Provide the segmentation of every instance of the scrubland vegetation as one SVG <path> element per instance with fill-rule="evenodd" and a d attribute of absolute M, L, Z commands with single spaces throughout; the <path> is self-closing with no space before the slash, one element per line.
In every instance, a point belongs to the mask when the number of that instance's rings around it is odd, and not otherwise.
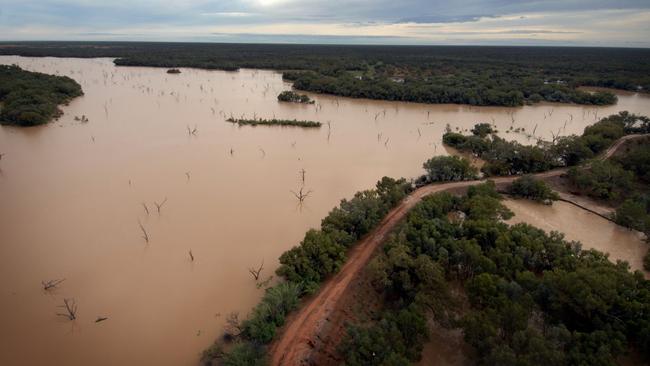
<path fill-rule="evenodd" d="M 458 197 L 443 193 L 427 197 L 410 212 L 407 219 L 395 233 L 369 267 L 374 288 L 384 296 L 384 309 L 381 316 L 365 324 L 353 324 L 340 348 L 347 365 L 407 365 L 419 359 L 423 344 L 428 338 L 427 318 L 432 317 L 442 326 L 462 329 L 465 341 L 475 349 L 479 365 L 615 365 L 617 358 L 631 347 L 650 357 L 650 283 L 639 273 L 629 273 L 627 264 L 610 262 L 604 254 L 593 250 L 581 250 L 578 243 L 565 241 L 560 233 L 546 233 L 527 224 L 507 225 L 500 220 L 512 215 L 502 202 L 492 183 L 488 182 L 481 186 L 471 187 L 465 197 Z M 462 220 L 450 220 L 449 214 L 463 212 Z M 459 283 L 463 291 L 451 291 Z"/>
<path fill-rule="evenodd" d="M 282 70 L 286 79 L 293 81 L 296 89 L 351 97 L 429 103 L 457 103 L 475 105 L 515 106 L 543 101 L 597 105 L 614 104 L 617 98 L 609 92 L 590 93 L 576 88 L 580 86 L 594 86 L 644 92 L 650 91 L 650 67 L 647 62 L 650 51 L 643 49 L 629 49 L 529 47 L 489 47 L 453 46 L 420 47 L 304 45 L 265 45 L 178 43 L 76 42 L 16 42 L 3 44 L 12 46 L 0 48 L 0 54 L 14 54 L 26 56 L 89 57 L 116 57 L 115 64 L 124 66 L 191 67 L 232 71 L 242 68 L 256 68 Z"/>
<path fill-rule="evenodd" d="M 45 123 L 61 114 L 58 105 L 67 103 L 72 99 L 83 94 L 81 86 L 71 78 L 26 71 L 17 66 L 0 65 L 0 123 L 5 124 L 23 126 L 33 126 Z"/>
<path fill-rule="evenodd" d="M 492 133 L 485 132 L 485 127 L 475 127 L 473 135 L 466 136 L 449 130 L 442 136 L 444 143 L 461 151 L 468 152 L 486 161 L 482 169 L 483 173 L 489 176 L 502 175 L 517 175 L 535 173 L 549 170 L 554 168 L 578 165 L 594 157 L 608 148 L 616 140 L 628 134 L 650 133 L 650 118 L 622 112 L 602 119 L 593 125 L 586 127 L 581 136 L 573 136 L 558 137 L 552 142 L 540 141 L 535 145 L 523 145 L 517 142 L 508 141 Z"/>

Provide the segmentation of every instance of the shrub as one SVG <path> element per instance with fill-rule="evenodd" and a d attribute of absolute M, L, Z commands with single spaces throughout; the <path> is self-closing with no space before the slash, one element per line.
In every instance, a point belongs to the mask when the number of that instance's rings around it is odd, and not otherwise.
<path fill-rule="evenodd" d="M 477 178 L 477 169 L 471 166 L 470 162 L 466 159 L 455 156 L 438 156 L 430 159 L 422 165 L 427 173 L 428 180 L 432 182 L 471 180 Z"/>
<path fill-rule="evenodd" d="M 279 101 L 288 102 L 308 104 L 312 104 L 315 102 L 306 95 L 296 93 L 292 91 L 284 91 L 279 94 L 277 98 Z"/>
<path fill-rule="evenodd" d="M 267 289 L 261 301 L 256 306 L 247 320 L 243 322 L 243 335 L 246 339 L 261 344 L 269 343 L 275 335 L 276 328 L 284 324 L 285 316 L 297 307 L 301 290 L 298 284 L 290 282 L 285 282 Z"/>
<path fill-rule="evenodd" d="M 550 204 L 559 197 L 544 181 L 536 179 L 532 176 L 526 175 L 515 180 L 510 187 L 509 192 L 512 195 L 516 197 L 520 197 L 544 203 L 545 204 Z"/>

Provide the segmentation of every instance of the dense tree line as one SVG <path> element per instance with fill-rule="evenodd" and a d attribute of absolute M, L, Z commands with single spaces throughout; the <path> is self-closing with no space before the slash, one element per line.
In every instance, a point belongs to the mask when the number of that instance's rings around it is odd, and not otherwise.
<path fill-rule="evenodd" d="M 599 105 L 616 103 L 615 95 L 606 92 L 590 93 L 575 89 L 580 86 L 597 86 L 644 92 L 650 91 L 650 65 L 647 61 L 650 51 L 642 49 L 571 48 L 535 47 L 447 47 L 298 45 L 263 45 L 188 43 L 72 42 L 13 42 L 10 47 L 0 47 L 0 54 L 14 54 L 28 56 L 89 57 L 116 57 L 115 64 L 127 66 L 192 67 L 209 69 L 234 70 L 241 68 L 257 68 L 283 70 L 286 78 L 294 81 L 297 89 L 354 97 L 429 103 L 459 103 L 475 105 L 491 105 L 514 106 L 542 101 Z"/>
<path fill-rule="evenodd" d="M 315 292 L 322 281 L 332 274 L 337 272 L 345 261 L 347 249 L 376 226 L 389 211 L 393 207 L 411 191 L 411 184 L 402 179 L 398 180 L 385 177 L 376 184 L 376 189 L 357 192 L 351 200 L 345 199 L 324 218 L 321 223 L 321 230 L 309 230 L 300 245 L 293 248 L 282 254 L 280 258 L 280 266 L 276 272 L 288 281 L 299 284 L 306 294 Z"/>
<path fill-rule="evenodd" d="M 650 358 L 650 283 L 639 273 L 629 273 L 627 263 L 611 263 L 603 253 L 592 250 L 581 250 L 579 243 L 565 241 L 561 234 L 544 232 L 527 224 L 507 225 L 500 220 L 513 214 L 502 204 L 493 184 L 489 182 L 483 185 L 471 187 L 466 196 L 458 197 L 443 193 L 427 197 L 410 212 L 406 220 L 392 236 L 368 268 L 373 287 L 384 296 L 384 313 L 368 323 L 352 325 L 340 349 L 348 365 L 407 365 L 419 359 L 423 343 L 428 339 L 427 318 L 431 316 L 442 326 L 462 329 L 466 342 L 475 349 L 479 365 L 615 365 L 617 357 L 633 347 Z M 464 291 L 450 291 L 451 285 L 460 283 Z"/>
<path fill-rule="evenodd" d="M 10 66 L 0 65 L 0 123 L 23 126 L 31 126 L 45 123 L 61 114 L 58 105 L 63 104 L 74 98 L 83 94 L 81 86 L 71 78 L 26 71 L 15 65 Z"/>
<path fill-rule="evenodd" d="M 461 151 L 468 152 L 487 161 L 481 170 L 487 175 L 516 175 L 543 172 L 557 167 L 574 166 L 594 157 L 608 148 L 613 142 L 627 134 L 650 133 L 650 118 L 643 116 L 639 116 L 625 112 L 603 118 L 593 125 L 586 127 L 581 136 L 567 136 L 557 138 L 554 143 L 545 142 L 540 140 L 536 145 L 525 145 L 504 139 L 491 132 L 485 132 L 485 126 L 477 125 L 474 129 L 474 133 L 468 136 L 448 130 L 443 136 L 444 143 Z"/>

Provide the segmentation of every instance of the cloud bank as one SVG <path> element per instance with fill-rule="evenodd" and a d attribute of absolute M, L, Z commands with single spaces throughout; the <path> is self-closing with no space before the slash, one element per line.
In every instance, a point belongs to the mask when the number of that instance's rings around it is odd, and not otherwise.
<path fill-rule="evenodd" d="M 114 0 L 110 2 L 91 0 L 1 0 L 0 5 L 0 40 L 114 40 L 301 43 L 396 44 L 557 45 L 641 47 L 650 47 L 650 0 L 634 0 L 604 1 L 598 0 L 519 0 L 444 0 L 239 0 L 178 0 L 173 2 L 158 0 Z"/>

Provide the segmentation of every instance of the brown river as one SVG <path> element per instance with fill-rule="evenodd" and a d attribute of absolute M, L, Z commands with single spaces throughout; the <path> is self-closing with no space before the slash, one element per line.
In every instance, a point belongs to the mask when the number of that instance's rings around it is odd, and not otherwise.
<path fill-rule="evenodd" d="M 382 175 L 412 177 L 422 174 L 421 163 L 433 155 L 446 154 L 440 143 L 446 124 L 463 131 L 482 121 L 496 124 L 504 137 L 532 143 L 537 138 L 576 133 L 603 116 L 623 110 L 650 115 L 650 97 L 620 92 L 618 105 L 600 108 L 547 104 L 517 108 L 428 105 L 351 99 L 314 95 L 316 105 L 278 104 L 276 94 L 291 87 L 277 72 L 253 70 L 230 72 L 183 69 L 180 75 L 168 75 L 163 68 L 115 67 L 110 60 L 0 57 L 0 64 L 17 64 L 28 70 L 70 76 L 82 85 L 85 95 L 72 101 L 59 120 L 37 128 L 0 127 L 0 220 L 0 365 L 196 365 L 201 351 L 221 333 L 226 316 L 236 310 L 244 316 L 263 294 L 247 269 L 264 263 L 261 278 L 271 277 L 281 253 L 299 242 L 307 228 L 318 227 L 321 218 L 341 199 L 372 186 Z M 224 121 L 230 116 L 319 120 L 325 124 L 318 130 L 266 127 L 236 127 Z M 570 239 L 597 239 L 589 229 L 604 224 L 569 213 L 562 228 Z M 623 235 L 599 242 L 597 249 L 638 245 L 638 238 Z M 56 315 L 65 298 L 74 299 L 78 308 L 75 322 Z M 301 169 L 305 171 L 305 191 L 312 191 L 301 207 L 291 192 L 301 189 Z M 43 291 L 41 281 L 66 279 L 53 290 Z M 525 207 L 550 222 L 556 213 Z M 622 259 L 637 252 L 619 252 Z M 505 133 L 511 127 L 526 131 Z M 150 239 L 146 243 L 140 224 Z M 95 324 L 97 317 L 109 318 Z M 84 116 L 88 122 L 74 120 Z"/>

